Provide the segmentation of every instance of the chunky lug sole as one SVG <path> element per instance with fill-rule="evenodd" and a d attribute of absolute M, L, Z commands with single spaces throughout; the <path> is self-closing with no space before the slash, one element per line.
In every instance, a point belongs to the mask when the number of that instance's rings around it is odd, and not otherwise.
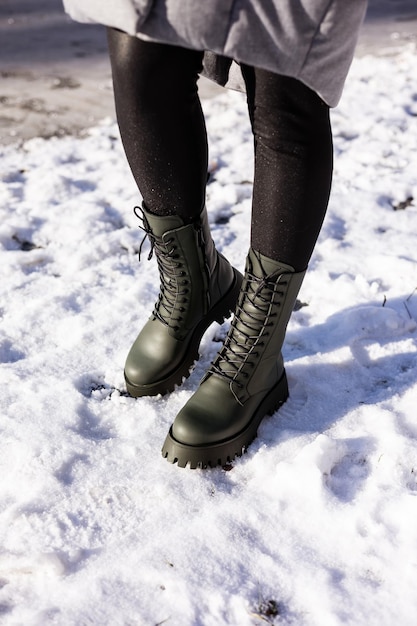
<path fill-rule="evenodd" d="M 241 285 L 242 277 L 240 273 L 234 269 L 234 279 L 231 288 L 227 293 L 206 315 L 195 328 L 189 340 L 188 347 L 185 351 L 183 360 L 177 366 L 168 376 L 151 384 L 145 385 L 136 385 L 130 381 L 125 373 L 125 380 L 128 393 L 133 397 L 154 396 L 159 394 L 163 395 L 173 391 L 176 385 L 180 385 L 190 374 L 192 367 L 199 357 L 199 346 L 202 338 L 205 332 L 214 321 L 222 325 L 224 320 L 228 318 L 235 308 Z"/>
<path fill-rule="evenodd" d="M 179 467 L 185 468 L 189 464 L 190 469 L 224 466 L 233 461 L 236 456 L 241 456 L 256 437 L 258 428 L 263 418 L 267 415 L 271 415 L 281 407 L 289 397 L 287 378 L 284 370 L 280 380 L 271 391 L 267 394 L 258 407 L 247 426 L 233 437 L 214 444 L 196 446 L 183 444 L 175 439 L 172 434 L 172 426 L 167 436 L 162 449 L 162 456 L 172 463 L 177 463 Z"/>

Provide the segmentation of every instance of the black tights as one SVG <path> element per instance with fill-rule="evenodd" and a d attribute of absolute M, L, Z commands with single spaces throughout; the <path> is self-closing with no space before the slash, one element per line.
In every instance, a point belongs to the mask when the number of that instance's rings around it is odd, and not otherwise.
<path fill-rule="evenodd" d="M 107 29 L 117 116 L 125 152 L 134 177 L 148 209 L 158 215 L 179 214 L 187 220 L 199 215 L 204 204 L 207 175 L 207 140 L 206 129 L 197 89 L 197 79 L 202 66 L 202 52 L 144 41 L 113 29 Z M 254 135 L 255 161 L 251 237 L 251 246 L 266 256 L 290 264 L 298 271 L 305 269 L 312 253 L 327 209 L 332 175 L 332 141 L 328 107 L 314 92 L 297 80 L 242 64 L 241 68 L 246 85 L 249 114 Z"/>

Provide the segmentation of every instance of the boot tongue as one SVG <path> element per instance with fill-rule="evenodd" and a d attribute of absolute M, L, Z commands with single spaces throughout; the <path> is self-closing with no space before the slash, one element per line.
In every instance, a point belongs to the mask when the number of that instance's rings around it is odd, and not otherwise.
<path fill-rule="evenodd" d="M 271 288 L 271 284 L 278 281 L 280 274 L 290 274 L 294 273 L 294 269 L 290 266 L 284 263 L 278 262 L 263 255 L 257 251 L 250 249 L 248 256 L 246 272 L 248 277 L 247 295 L 242 304 L 240 312 L 235 321 L 235 328 L 246 337 L 248 336 L 256 336 L 261 331 L 269 305 L 274 297 Z M 254 340 L 251 337 L 244 340 L 240 339 L 240 343 L 248 345 L 252 345 Z M 262 280 L 270 276 L 272 280 L 263 282 Z"/>
<path fill-rule="evenodd" d="M 150 212 L 143 206 L 143 213 L 145 218 L 148 223 L 153 235 L 160 238 L 167 232 L 180 228 L 184 226 L 184 222 L 182 218 L 176 215 L 162 216 L 157 215 Z"/>
<path fill-rule="evenodd" d="M 259 278 L 262 278 L 271 274 L 275 274 L 278 275 L 282 273 L 294 273 L 294 268 L 284 263 L 276 261 L 251 248 L 249 251 L 247 265 L 247 270 Z"/>

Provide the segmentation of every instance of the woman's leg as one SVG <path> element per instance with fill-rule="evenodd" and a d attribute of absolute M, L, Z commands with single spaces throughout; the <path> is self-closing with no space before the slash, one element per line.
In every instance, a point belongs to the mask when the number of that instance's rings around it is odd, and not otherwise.
<path fill-rule="evenodd" d="M 327 208 L 332 174 L 332 144 L 328 108 L 316 94 L 296 80 L 243 66 L 242 70 L 246 81 L 250 114 L 255 141 L 255 172 L 252 220 L 251 245 L 247 259 L 244 279 L 233 319 L 223 346 L 197 390 L 178 414 L 166 438 L 162 453 L 168 460 L 184 467 L 188 464 L 192 467 L 225 464 L 241 453 L 256 436 L 259 424 L 266 414 L 272 414 L 288 397 L 287 380 L 281 351 L 288 322 Z"/>
<path fill-rule="evenodd" d="M 197 357 L 200 341 L 206 329 L 215 321 L 222 322 L 234 307 L 238 295 L 242 277 L 215 248 L 210 233 L 207 213 L 204 207 L 207 176 L 207 141 L 205 124 L 197 90 L 197 80 L 203 53 L 173 46 L 146 42 L 109 28 L 108 35 L 117 117 L 125 152 L 133 174 L 144 200 L 142 212 L 143 227 L 150 240 L 157 259 L 160 277 L 160 292 L 152 314 L 138 335 L 130 350 L 125 363 L 125 378 L 128 391 L 133 396 L 165 394 L 183 381 Z"/>
<path fill-rule="evenodd" d="M 197 89 L 197 78 L 202 66 L 203 52 L 141 40 L 114 29 L 108 29 L 108 40 L 112 71 L 117 118 L 126 155 L 134 177 L 148 210 L 157 215 L 178 215 L 188 220 L 199 216 L 205 201 L 205 190 L 207 178 L 207 140 L 205 124 Z"/>
<path fill-rule="evenodd" d="M 248 104 L 255 144 L 255 171 L 253 200 L 251 246 L 268 257 L 289 264 L 297 271 L 305 270 L 312 253 L 327 209 L 332 175 L 332 139 L 328 107 L 318 95 L 298 80 L 248 66 L 241 66 L 246 83 Z"/>

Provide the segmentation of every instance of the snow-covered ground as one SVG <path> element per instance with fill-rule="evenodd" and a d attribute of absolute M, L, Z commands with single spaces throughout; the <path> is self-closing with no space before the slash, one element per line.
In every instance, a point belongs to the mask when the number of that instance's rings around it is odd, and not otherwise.
<path fill-rule="evenodd" d="M 155 263 L 136 259 L 142 235 L 131 208 L 140 202 L 122 152 L 117 129 L 112 119 L 90 130 L 83 138 L 39 139 L 1 149 L 0 224 L 0 407 L 0 624 L 7 626 L 220 626 L 247 626 L 264 623 L 303 626 L 414 626 L 417 613 L 417 109 L 416 52 L 411 48 L 394 58 L 356 58 L 339 108 L 334 111 L 335 177 L 329 212 L 299 298 L 303 306 L 292 315 L 285 350 L 291 397 L 281 410 L 263 422 L 257 439 L 231 470 L 183 470 L 166 462 L 159 453 L 167 430 L 216 353 L 228 325 L 210 327 L 202 341 L 200 362 L 183 386 L 167 397 L 132 399 L 125 394 L 123 367 L 127 349 L 151 311 L 158 290 Z M 242 270 L 248 245 L 252 170 L 252 142 L 242 95 L 229 93 L 204 103 L 211 141 L 213 179 L 208 188 L 208 208 L 214 238 L 220 250 Z"/>

